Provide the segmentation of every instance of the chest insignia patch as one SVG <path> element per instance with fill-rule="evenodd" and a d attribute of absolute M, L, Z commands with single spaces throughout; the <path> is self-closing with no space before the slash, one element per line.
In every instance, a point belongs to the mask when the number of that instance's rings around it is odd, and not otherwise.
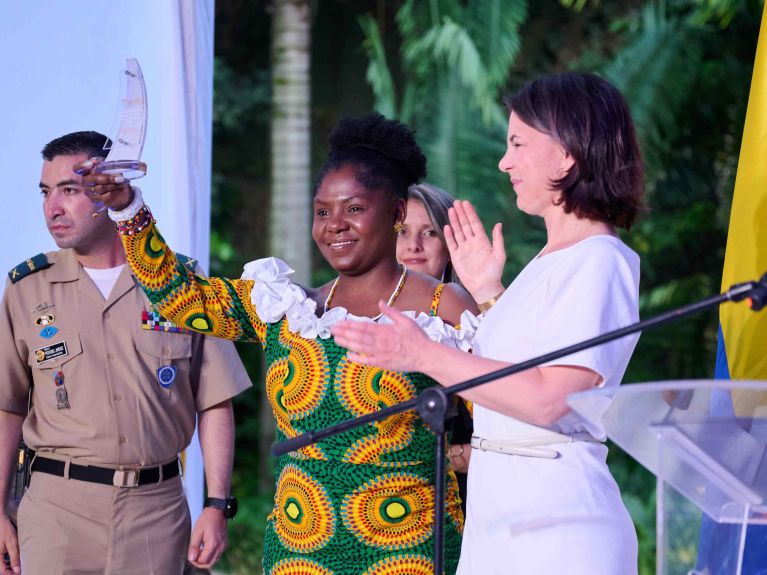
<path fill-rule="evenodd" d="M 34 308 L 30 311 L 33 313 L 38 313 L 42 314 L 54 308 L 56 306 L 53 304 L 51 304 L 46 301 L 40 303 Z"/>
<path fill-rule="evenodd" d="M 68 352 L 66 342 L 62 341 L 47 346 L 35 349 L 34 352 L 37 365 L 59 357 L 68 355 Z"/>
<path fill-rule="evenodd" d="M 62 371 L 58 371 L 54 376 L 54 384 L 58 387 L 63 385 L 64 383 L 64 375 Z"/>
<path fill-rule="evenodd" d="M 157 370 L 157 377 L 158 381 L 162 387 L 167 389 L 172 385 L 176 378 L 177 372 L 177 366 L 173 365 L 160 366 Z"/>
<path fill-rule="evenodd" d="M 141 324 L 143 329 L 157 331 L 189 334 L 194 333 L 187 328 L 179 326 L 162 316 L 158 312 L 143 310 L 142 313 Z"/>
<path fill-rule="evenodd" d="M 55 316 L 48 314 L 43 314 L 36 319 L 35 322 L 38 326 L 47 326 L 51 324 L 55 321 Z"/>
<path fill-rule="evenodd" d="M 39 335 L 44 338 L 50 338 L 54 336 L 59 331 L 58 328 L 54 327 L 55 326 L 48 325 L 41 330 Z"/>

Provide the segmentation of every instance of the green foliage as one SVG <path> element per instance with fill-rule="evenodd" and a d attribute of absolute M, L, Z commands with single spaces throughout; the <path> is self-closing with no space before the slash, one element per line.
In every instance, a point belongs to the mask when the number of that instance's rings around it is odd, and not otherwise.
<path fill-rule="evenodd" d="M 370 58 L 366 79 L 371 86 L 376 96 L 376 105 L 377 111 L 386 117 L 396 117 L 396 100 L 394 83 L 388 67 L 384 45 L 377 23 L 371 16 L 366 14 L 359 17 L 358 21 L 366 37 L 363 46 Z"/>
<path fill-rule="evenodd" d="M 591 0 L 591 2 L 588 0 L 560 0 L 560 2 L 564 7 L 570 8 L 578 12 L 582 11 L 589 3 L 596 7 L 600 5 L 600 0 Z"/>
<path fill-rule="evenodd" d="M 759 19 L 758 6 L 746 8 L 743 2 L 649 1 L 638 10 L 633 2 L 607 5 L 583 0 L 562 0 L 561 4 L 579 12 L 579 20 L 567 20 L 555 39 L 541 44 L 539 38 L 522 37 L 522 45 L 534 40 L 543 50 L 514 71 L 519 80 L 560 67 L 598 71 L 619 87 L 629 102 L 646 159 L 648 211 L 631 232 L 622 236 L 642 257 L 641 313 L 646 317 L 713 294 L 719 289 L 729 208 L 745 108 L 745 97 Z M 396 86 L 383 58 L 368 70 L 392 81 L 386 104 L 418 129 L 418 137 L 430 161 L 430 181 L 476 203 L 485 222 L 505 222 L 509 279 L 541 248 L 545 237 L 537 222 L 518 214 L 508 184 L 494 166 L 503 151 L 504 120 L 487 113 L 486 102 L 497 98 L 504 81 L 494 84 L 481 55 L 487 53 L 471 43 L 473 28 L 459 6 L 443 2 L 404 3 L 399 12 L 401 82 Z M 642 335 L 625 380 L 642 381 L 711 377 L 716 345 L 716 315 L 710 312 Z M 609 462 L 636 525 L 640 548 L 640 573 L 655 573 L 655 506 L 653 477 L 625 454 L 613 448 Z M 533 34 L 554 26 L 550 12 L 539 6 L 526 27 Z M 594 42 L 577 45 L 582 33 Z M 378 102 L 382 93 L 373 85 Z M 502 64 L 510 68 L 513 56 Z"/>
<path fill-rule="evenodd" d="M 700 67 L 703 53 L 701 38 L 696 36 L 699 31 L 684 20 L 682 16 L 669 16 L 664 7 L 665 2 L 650 2 L 642 9 L 636 32 L 628 35 L 628 43 L 604 69 L 604 76 L 616 85 L 631 104 L 632 114 L 644 151 L 649 169 L 654 172 L 662 169 L 663 159 L 668 157 L 669 146 L 673 144 L 678 129 L 677 116 L 682 105 L 688 102 L 691 88 Z"/>
<path fill-rule="evenodd" d="M 639 548 L 638 553 L 638 568 L 640 575 L 652 575 L 656 573 L 655 564 L 656 542 L 656 506 L 654 486 L 650 486 L 647 491 L 639 495 L 624 488 L 622 494 L 623 501 L 633 520 L 637 534 Z"/>
<path fill-rule="evenodd" d="M 315 165 L 324 157 L 324 136 L 339 115 L 366 113 L 369 97 L 362 84 L 365 76 L 378 111 L 411 124 L 429 159 L 429 181 L 474 202 L 486 224 L 503 221 L 508 256 L 507 283 L 546 243 L 541 222 L 520 213 L 508 181 L 496 168 L 504 149 L 506 112 L 499 103 L 501 94 L 540 74 L 572 69 L 596 71 L 617 84 L 626 95 L 636 121 L 647 164 L 647 212 L 624 238 L 642 257 L 641 311 L 643 318 L 714 293 L 719 289 L 731 199 L 762 3 L 758 0 L 610 0 L 543 0 L 533 3 L 514 0 L 407 0 L 397 3 L 328 1 L 320 3 L 313 33 Z M 265 255 L 262 240 L 268 212 L 268 155 L 262 150 L 269 130 L 269 21 L 264 2 L 217 3 L 214 141 L 212 273 L 238 276 L 243 262 Z M 260 477 L 264 454 L 258 453 L 259 411 L 263 398 L 260 349 L 253 345 L 238 345 L 256 388 L 236 399 L 237 441 L 234 487 L 244 509 L 230 527 L 230 549 L 224 558 L 234 573 L 259 573 L 264 521 L 271 506 L 271 477 Z M 712 376 L 718 317 L 712 312 L 643 333 L 625 378 L 627 382 Z M 608 461 L 638 531 L 641 575 L 655 572 L 655 501 L 653 476 L 612 445 Z M 315 284 L 329 280 L 331 273 L 324 268 L 317 271 Z M 362 51 L 355 52 L 356 35 L 362 34 Z"/>
<path fill-rule="evenodd" d="M 400 47 L 400 65 L 403 78 L 401 91 L 404 95 L 398 105 L 392 75 L 387 62 L 377 22 L 368 14 L 359 19 L 366 37 L 363 44 L 370 59 L 367 78 L 374 92 L 377 110 L 391 110 L 393 115 L 407 123 L 418 122 L 421 116 L 435 107 L 431 100 L 435 90 L 448 89 L 455 86 L 441 88 L 439 81 L 449 76 L 470 95 L 469 101 L 481 110 L 486 124 L 501 117 L 498 107 L 498 90 L 507 77 L 510 66 L 520 49 L 518 29 L 526 16 L 526 2 L 505 3 L 499 0 L 476 0 L 466 3 L 451 1 L 416 2 L 407 0 L 398 11 L 396 19 L 402 39 Z"/>
<path fill-rule="evenodd" d="M 509 204 L 509 184 L 497 168 L 497 162 L 505 150 L 506 113 L 500 105 L 501 91 L 521 47 L 519 29 L 527 14 L 527 2 L 493 0 L 408 2 L 401 4 L 395 18 L 401 38 L 397 68 L 393 71 L 389 64 L 377 21 L 369 14 L 358 19 L 365 34 L 364 48 L 369 57 L 367 79 L 373 91 L 377 110 L 401 119 L 416 130 L 416 136 L 429 161 L 428 181 L 445 189 L 457 197 L 471 199 L 487 219 L 503 216 L 503 221 L 512 223 L 521 237 L 540 236 L 539 229 L 521 220 Z M 507 236 L 508 251 L 512 259 L 511 272 L 519 271 L 531 249 L 517 249 L 511 236 Z"/>
<path fill-rule="evenodd" d="M 609 28 L 618 35 L 618 43 L 588 53 L 588 62 L 624 91 L 631 108 L 646 159 L 647 213 L 624 238 L 640 255 L 642 260 L 641 313 L 644 318 L 711 295 L 719 290 L 729 211 L 759 19 L 759 9 L 746 10 L 739 1 L 727 27 L 706 27 L 712 13 L 701 10 L 716 2 L 680 1 L 672 2 L 649 2 L 638 12 L 630 10 L 614 17 Z M 716 350 L 717 314 L 711 311 L 642 334 L 624 380 L 637 381 L 708 378 L 712 376 Z M 638 531 L 640 573 L 655 573 L 654 483 L 652 476 L 620 451 L 611 452 L 610 465 Z M 674 556 L 681 561 L 683 554 Z"/>
<path fill-rule="evenodd" d="M 746 2 L 743 0 L 695 0 L 694 6 L 691 16 L 692 21 L 701 24 L 716 21 L 721 28 L 726 28 L 740 11 L 742 11 Z"/>
<path fill-rule="evenodd" d="M 228 533 L 230 545 L 221 562 L 217 567 L 233 575 L 250 575 L 262 572 L 263 547 L 265 528 L 265 518 L 272 508 L 272 498 L 265 494 L 258 494 L 251 497 L 240 498 L 237 517 L 229 524 Z"/>

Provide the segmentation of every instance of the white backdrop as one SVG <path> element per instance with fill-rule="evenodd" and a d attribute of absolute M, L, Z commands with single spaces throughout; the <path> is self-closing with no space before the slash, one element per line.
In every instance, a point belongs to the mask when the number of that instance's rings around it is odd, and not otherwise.
<path fill-rule="evenodd" d="M 120 73 L 127 57 L 136 57 L 140 63 L 147 87 L 149 121 L 142 159 L 148 164 L 148 175 L 138 182 L 169 243 L 178 251 L 198 258 L 206 272 L 209 255 L 210 185 L 214 0 L 40 0 L 33 2 L 0 1 L 0 73 L 3 79 L 0 94 L 0 178 L 0 269 L 4 273 L 19 262 L 38 253 L 56 248 L 44 224 L 38 187 L 42 162 L 40 151 L 47 142 L 68 132 L 92 129 L 110 135 L 120 89 Z M 201 511 L 202 467 L 198 446 L 187 452 L 185 482 L 194 518 Z"/>

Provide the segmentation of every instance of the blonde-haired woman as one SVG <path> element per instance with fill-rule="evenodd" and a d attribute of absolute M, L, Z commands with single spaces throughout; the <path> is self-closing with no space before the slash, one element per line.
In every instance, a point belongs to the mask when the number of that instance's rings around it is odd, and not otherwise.
<path fill-rule="evenodd" d="M 444 282 L 460 283 L 452 265 L 444 234 L 444 227 L 449 224 L 448 212 L 455 200 L 447 191 L 426 182 L 409 186 L 407 198 L 407 215 L 398 233 L 397 250 L 397 260 L 409 269 L 430 275 Z M 451 443 L 448 450 L 448 458 L 455 472 L 458 483 L 462 509 L 466 514 L 467 488 L 467 476 L 471 453 L 471 437 L 473 430 L 473 423 L 469 405 L 461 400 L 458 406 L 458 414 L 451 422 Z"/>

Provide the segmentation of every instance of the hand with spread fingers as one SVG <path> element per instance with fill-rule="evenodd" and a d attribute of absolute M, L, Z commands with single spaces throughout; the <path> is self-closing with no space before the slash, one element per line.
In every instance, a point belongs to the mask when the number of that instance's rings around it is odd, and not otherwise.
<path fill-rule="evenodd" d="M 105 160 L 95 157 L 73 166 L 73 171 L 83 177 L 83 185 L 86 193 L 91 200 L 110 209 L 119 211 L 128 206 L 133 198 L 133 191 L 128 180 L 119 174 L 100 173 L 95 170 L 96 166 Z"/>
<path fill-rule="evenodd" d="M 500 222 L 493 227 L 492 244 L 474 208 L 469 201 L 456 200 L 448 212 L 450 224 L 443 229 L 452 264 L 463 285 L 479 304 L 499 295 L 504 290 L 501 279 L 506 256 Z"/>
<path fill-rule="evenodd" d="M 392 321 L 392 324 L 374 323 L 345 320 L 335 325 L 331 330 L 336 342 L 340 345 L 349 349 L 348 357 L 350 361 L 366 365 L 380 367 L 395 371 L 422 371 L 420 364 L 426 354 L 425 347 L 433 343 L 419 326 L 413 320 L 391 307 L 380 301 L 379 308 L 383 315 Z"/>

